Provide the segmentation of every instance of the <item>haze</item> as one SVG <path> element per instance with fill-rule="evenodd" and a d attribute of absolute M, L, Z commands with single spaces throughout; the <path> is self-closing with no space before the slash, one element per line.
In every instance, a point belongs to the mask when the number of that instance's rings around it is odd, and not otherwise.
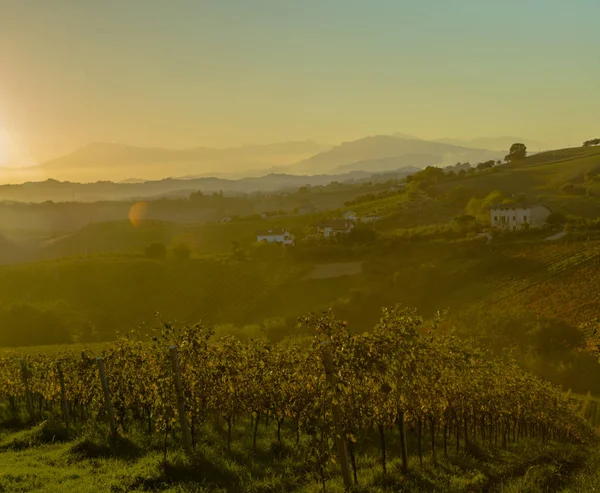
<path fill-rule="evenodd" d="M 600 6 L 596 0 L 578 0 L 576 9 L 563 1 L 531 0 L 523 2 L 439 1 L 356 1 L 344 0 L 288 2 L 277 0 L 217 2 L 213 1 L 45 2 L 0 0 L 0 161 L 4 167 L 20 167 L 47 161 L 94 142 L 118 142 L 130 145 L 175 148 L 202 146 L 221 147 L 312 139 L 327 144 L 400 131 L 426 139 L 496 137 L 512 134 L 542 141 L 545 147 L 579 146 L 582 135 L 600 134 L 598 89 L 600 77 L 597 22 Z M 268 161 L 271 165 L 288 164 L 311 154 Z"/>

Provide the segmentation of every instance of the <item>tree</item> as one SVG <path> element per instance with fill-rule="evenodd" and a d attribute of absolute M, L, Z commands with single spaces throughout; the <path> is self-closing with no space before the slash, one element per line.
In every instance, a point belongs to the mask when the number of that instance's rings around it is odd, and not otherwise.
<path fill-rule="evenodd" d="M 584 147 L 588 147 L 593 146 L 600 145 L 600 138 L 595 138 L 597 139 L 592 139 L 584 142 L 583 145 Z"/>
<path fill-rule="evenodd" d="M 153 243 L 146 247 L 145 252 L 146 257 L 150 259 L 157 260 L 165 260 L 167 256 L 167 250 L 164 244 L 158 243 Z"/>
<path fill-rule="evenodd" d="M 524 143 L 514 143 L 509 150 L 509 154 L 505 156 L 505 160 L 512 163 L 513 162 L 523 160 L 527 155 L 527 149 Z"/>
<path fill-rule="evenodd" d="M 495 163 L 493 160 L 490 160 L 485 162 L 481 162 L 475 167 L 479 170 L 482 170 L 492 168 L 494 167 Z"/>
<path fill-rule="evenodd" d="M 504 196 L 501 191 L 496 190 L 491 192 L 483 198 L 478 198 L 474 197 L 469 200 L 466 207 L 466 214 L 470 215 L 482 220 L 485 220 L 489 218 L 489 208 L 494 205 L 511 203 L 512 201 Z"/>

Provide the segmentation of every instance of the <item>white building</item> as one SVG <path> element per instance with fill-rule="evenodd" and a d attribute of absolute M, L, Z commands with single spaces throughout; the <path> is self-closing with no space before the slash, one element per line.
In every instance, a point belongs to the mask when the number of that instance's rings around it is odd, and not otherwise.
<path fill-rule="evenodd" d="M 317 225 L 319 234 L 325 237 L 332 237 L 336 236 L 340 234 L 345 234 L 350 232 L 354 227 L 354 222 L 350 220 L 340 219 L 331 220 L 322 222 Z"/>
<path fill-rule="evenodd" d="M 553 211 L 548 207 L 542 204 L 530 205 L 506 204 L 504 205 L 497 205 L 490 207 L 490 222 L 492 227 L 507 230 L 515 230 L 520 229 L 526 225 L 530 227 L 541 227 L 545 225 L 549 216 Z"/>
<path fill-rule="evenodd" d="M 348 211 L 344 213 L 343 216 L 344 219 L 353 221 L 357 219 L 357 214 L 353 211 Z"/>
<path fill-rule="evenodd" d="M 256 233 L 257 238 L 257 242 L 262 243 L 262 242 L 271 243 L 279 243 L 285 245 L 294 245 L 294 235 L 291 235 L 287 230 L 280 228 L 273 228 L 266 231 L 261 231 Z"/>

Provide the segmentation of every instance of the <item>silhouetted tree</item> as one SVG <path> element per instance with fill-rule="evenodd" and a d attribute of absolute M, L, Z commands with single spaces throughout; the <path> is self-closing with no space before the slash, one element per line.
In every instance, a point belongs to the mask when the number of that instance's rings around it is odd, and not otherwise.
<path fill-rule="evenodd" d="M 509 150 L 509 154 L 505 156 L 505 160 L 512 163 L 513 162 L 523 160 L 527 155 L 527 149 L 524 143 L 514 143 Z"/>
<path fill-rule="evenodd" d="M 493 160 L 489 160 L 491 161 L 482 162 L 478 164 L 476 168 L 479 170 L 482 170 L 492 168 L 494 165 L 495 164 Z"/>

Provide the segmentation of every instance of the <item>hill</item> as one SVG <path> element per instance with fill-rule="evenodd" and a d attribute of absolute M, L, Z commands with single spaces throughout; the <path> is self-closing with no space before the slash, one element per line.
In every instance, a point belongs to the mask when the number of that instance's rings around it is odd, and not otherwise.
<path fill-rule="evenodd" d="M 209 193 L 220 192 L 231 194 L 295 190 L 303 186 L 321 186 L 336 182 L 356 182 L 372 180 L 380 180 L 373 171 L 349 171 L 337 174 L 303 175 L 279 174 L 270 174 L 265 176 L 230 179 L 211 177 L 184 179 L 167 178 L 162 180 L 137 182 L 129 181 L 117 183 L 109 181 L 86 183 L 60 181 L 51 179 L 40 182 L 29 182 L 22 184 L 0 185 L 0 201 L 23 202 L 70 202 L 75 201 L 82 202 L 154 199 L 175 194 L 187 193 L 198 190 Z M 404 171 L 400 169 L 396 175 L 405 176 L 415 169 L 409 168 Z"/>
<path fill-rule="evenodd" d="M 344 143 L 291 166 L 289 169 L 296 173 L 329 173 L 343 166 L 351 165 L 358 162 L 367 162 L 381 159 L 394 158 L 402 161 L 404 165 L 410 165 L 409 159 L 418 159 L 426 165 L 449 165 L 458 162 L 473 162 L 502 159 L 506 153 L 461 147 L 442 143 L 412 139 L 399 138 L 391 136 L 379 135 Z M 403 156 L 409 156 L 405 160 Z"/>
<path fill-rule="evenodd" d="M 444 194 L 459 185 L 474 196 L 483 196 L 495 190 L 499 190 L 509 197 L 525 195 L 528 201 L 542 202 L 556 210 L 568 215 L 586 217 L 595 217 L 600 215 L 600 203 L 596 198 L 600 193 L 600 181 L 596 178 L 600 172 L 600 147 L 582 147 L 550 151 L 532 155 L 521 161 L 500 166 L 469 175 L 461 179 L 440 181 L 435 188 L 437 194 Z"/>

